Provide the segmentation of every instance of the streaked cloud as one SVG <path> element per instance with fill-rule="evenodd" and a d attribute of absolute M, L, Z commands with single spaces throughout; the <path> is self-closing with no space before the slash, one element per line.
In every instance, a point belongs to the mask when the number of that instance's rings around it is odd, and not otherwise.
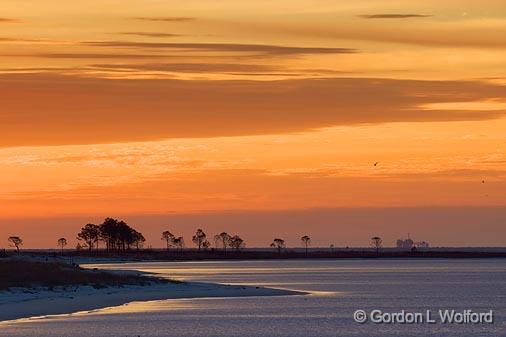
<path fill-rule="evenodd" d="M 33 191 L 29 190 L 9 193 L 8 198 L 2 197 L 2 202 L 23 200 L 36 202 L 42 200 L 52 205 L 63 203 L 78 214 L 79 209 L 89 201 L 95 201 L 97 206 L 107 199 L 108 203 L 98 207 L 101 212 L 119 212 L 126 209 L 130 212 L 142 212 L 151 211 L 159 213 L 166 209 L 166 205 L 170 204 L 181 212 L 189 211 L 194 212 L 205 209 L 226 210 L 257 209 L 289 209 L 339 206 L 344 207 L 365 207 L 371 203 L 377 207 L 386 207 L 390 206 L 407 207 L 416 205 L 424 199 L 441 206 L 486 205 L 489 201 L 477 188 L 481 183 L 470 184 L 467 179 L 453 180 L 438 177 L 439 184 L 431 183 L 434 177 L 419 175 L 394 177 L 350 177 L 302 174 L 272 175 L 267 171 L 260 169 L 220 169 L 192 170 L 183 164 L 178 171 L 169 171 L 140 180 L 131 177 L 99 176 L 62 186 L 54 186 L 46 190 Z M 504 196 L 506 184 L 503 179 L 496 179 L 492 188 L 488 190 L 499 205 L 504 205 Z M 458 195 L 451 199 L 446 198 L 449 189 L 458 191 Z M 341 190 L 347 191 L 354 190 L 353 197 L 346 193 L 335 193 Z"/>
<path fill-rule="evenodd" d="M 347 54 L 359 52 L 357 50 L 350 48 L 316 47 L 298 47 L 274 45 L 254 44 L 220 43 L 179 43 L 147 42 L 117 41 L 91 41 L 82 43 L 85 45 L 99 47 L 137 48 L 150 49 L 162 49 L 186 51 L 226 52 L 235 52 L 239 53 L 243 52 L 267 54 L 272 55 L 283 55 L 326 54 Z"/>
<path fill-rule="evenodd" d="M 195 73 L 213 73 L 217 72 L 224 73 L 248 73 L 250 72 L 255 73 L 272 71 L 270 72 L 281 70 L 280 67 L 270 66 L 258 64 L 218 63 L 153 63 L 149 64 L 94 64 L 92 67 L 108 70 L 113 70 L 120 69 L 142 71 L 172 72 Z"/>
<path fill-rule="evenodd" d="M 161 32 L 122 32 L 117 34 L 123 35 L 134 36 L 147 37 L 158 38 L 177 37 L 184 36 L 180 34 L 167 33 Z"/>
<path fill-rule="evenodd" d="M 196 20 L 196 18 L 190 17 L 136 17 L 135 20 L 147 21 L 170 22 L 185 22 L 192 21 Z"/>
<path fill-rule="evenodd" d="M 428 47 L 492 48 L 506 48 L 506 41 L 503 37 L 506 33 L 506 20 L 485 18 L 480 20 L 455 20 L 441 21 L 431 20 L 430 24 L 422 24 L 415 20 L 373 20 L 375 19 L 339 21 L 332 22 L 324 21 L 320 23 L 308 23 L 302 22 L 298 23 L 272 22 L 259 23 L 255 22 L 232 22 L 225 24 L 228 29 L 239 29 L 243 32 L 271 34 L 286 36 L 293 38 L 337 39 L 341 44 L 343 40 L 404 44 Z M 401 30 L 399 24 L 403 25 Z"/>
<path fill-rule="evenodd" d="M 167 55 L 143 54 L 114 53 L 75 53 L 41 53 L 9 55 L 2 55 L 0 56 L 25 57 L 43 58 L 54 59 L 125 59 L 143 59 L 158 58 L 171 57 Z"/>
<path fill-rule="evenodd" d="M 15 67 L 11 68 L 0 68 L 0 72 L 9 73 L 23 72 L 28 73 L 49 72 L 55 72 L 61 74 L 61 73 L 65 73 L 69 71 L 74 71 L 81 70 L 81 68 L 67 67 Z"/>
<path fill-rule="evenodd" d="M 415 18 L 419 18 L 430 17 L 433 15 L 417 14 L 366 14 L 362 15 L 357 16 L 366 19 L 396 19 Z"/>
<path fill-rule="evenodd" d="M 506 110 L 506 100 L 502 99 L 494 99 L 492 100 L 479 101 L 467 102 L 456 102 L 434 103 L 425 105 L 420 107 L 429 110 L 440 110 L 467 111 L 471 110 L 490 111 L 502 111 Z"/>
<path fill-rule="evenodd" d="M 47 40 L 43 39 L 30 39 L 22 38 L 4 37 L 0 37 L 0 42 L 13 43 L 54 43 L 54 41 Z"/>
<path fill-rule="evenodd" d="M 7 18 L 1 17 L 0 19 L 0 23 L 19 23 L 20 21 L 16 19 L 11 18 Z"/>

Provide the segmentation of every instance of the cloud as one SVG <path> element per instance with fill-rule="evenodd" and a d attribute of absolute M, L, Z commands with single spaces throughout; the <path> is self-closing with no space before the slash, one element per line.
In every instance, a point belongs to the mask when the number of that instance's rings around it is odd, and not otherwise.
<path fill-rule="evenodd" d="M 444 181 L 461 180 L 475 181 L 478 185 L 484 178 L 485 180 L 502 181 L 506 176 L 506 170 L 502 169 L 486 169 L 465 168 L 461 169 L 454 169 L 440 170 L 432 172 L 390 173 L 379 174 L 378 177 L 388 178 L 392 178 L 400 180 L 440 180 Z"/>
<path fill-rule="evenodd" d="M 49 43 L 53 42 L 53 41 L 42 39 L 26 39 L 18 38 L 4 37 L 0 37 L 0 42 L 16 43 L 19 42 L 26 43 L 24 42 L 37 43 Z"/>
<path fill-rule="evenodd" d="M 484 18 L 479 20 L 433 21 L 429 24 L 421 25 L 419 21 L 407 20 L 403 21 L 403 28 L 399 29 L 399 21 L 393 20 L 385 20 L 389 22 L 379 20 L 369 19 L 359 21 L 353 20 L 343 21 L 323 22 L 316 24 L 310 24 L 302 22 L 293 23 L 273 22 L 260 23 L 248 22 L 230 22 L 221 25 L 229 30 L 239 29 L 243 32 L 271 34 L 296 37 L 298 40 L 302 37 L 317 39 L 334 39 L 340 43 L 344 40 L 359 41 L 367 41 L 424 46 L 443 47 L 476 48 L 506 48 L 506 41 L 503 37 L 506 33 L 506 20 Z"/>
<path fill-rule="evenodd" d="M 386 207 L 391 206 L 402 207 L 426 205 L 450 206 L 505 205 L 505 193 L 506 181 L 498 179 L 486 189 L 489 195 L 485 197 L 481 182 L 471 182 L 467 180 L 437 180 L 419 179 L 416 175 L 409 179 L 401 179 L 381 177 L 363 177 L 288 175 L 271 175 L 263 169 L 222 169 L 202 168 L 200 163 L 196 162 L 196 168 L 190 163 L 184 163 L 175 170 L 167 170 L 162 173 L 138 179 L 130 176 L 115 175 L 109 170 L 108 174 L 88 175 L 79 181 L 69 179 L 68 183 L 48 186 L 44 188 L 30 188 L 4 193 L 0 197 L 6 211 L 1 216 L 17 211 L 17 215 L 63 213 L 71 214 L 134 213 L 162 213 L 167 211 L 167 205 L 177 212 L 197 212 L 201 210 L 232 210 L 251 209 L 262 210 L 327 207 Z M 102 167 L 101 173 L 106 169 L 104 163 L 98 163 L 96 167 Z M 354 191 L 352 196 L 347 193 L 336 193 L 336 191 Z M 46 212 L 35 211 L 44 208 Z"/>
<path fill-rule="evenodd" d="M 194 73 L 255 73 L 280 70 L 280 67 L 255 64 L 244 64 L 222 63 L 154 63 L 152 64 L 95 64 L 91 66 L 94 67 L 106 70 L 114 70 L 121 69 L 125 70 L 148 71 L 171 72 Z"/>
<path fill-rule="evenodd" d="M 135 20 L 149 21 L 168 22 L 185 22 L 192 21 L 196 20 L 196 18 L 190 17 L 136 17 Z"/>
<path fill-rule="evenodd" d="M 178 34 L 167 33 L 159 32 L 122 32 L 117 34 L 133 36 L 150 37 L 158 38 L 163 37 L 179 37 L 184 35 Z"/>
<path fill-rule="evenodd" d="M 365 15 L 358 15 L 358 17 L 366 19 L 396 19 L 415 18 L 419 18 L 430 17 L 433 15 L 415 14 L 369 14 Z"/>
<path fill-rule="evenodd" d="M 166 58 L 171 56 L 164 55 L 144 54 L 136 54 L 102 53 L 36 53 L 32 54 L 5 55 L 2 56 L 10 56 L 14 57 L 18 56 L 25 57 L 46 58 L 51 59 L 126 59 L 124 60 L 133 59 L 139 59 L 162 58 Z"/>
<path fill-rule="evenodd" d="M 0 23 L 19 23 L 20 21 L 16 19 L 8 18 L 0 18 Z"/>
<path fill-rule="evenodd" d="M 102 79 L 41 73 L 37 74 L 0 74 L 0 99 L 2 106 L 0 113 L 0 146 L 83 144 L 155 140 L 171 138 L 216 137 L 300 132 L 339 125 L 351 125 L 394 122 L 420 122 L 486 120 L 502 117 L 506 114 L 505 110 L 429 110 L 421 107 L 431 103 L 458 102 L 471 102 L 506 97 L 506 86 L 476 81 L 426 81 L 362 78 L 342 78 L 263 81 L 214 81 L 199 80 L 185 81 L 169 79 Z"/>
<path fill-rule="evenodd" d="M 215 43 L 167 43 L 119 41 L 91 41 L 82 43 L 85 45 L 99 47 L 135 48 L 150 49 L 166 49 L 180 51 L 196 51 L 219 52 L 235 52 L 240 53 L 244 52 L 277 55 L 332 54 L 345 54 L 356 53 L 358 50 L 347 48 L 306 47 L 296 47 L 273 45 L 251 44 Z"/>
<path fill-rule="evenodd" d="M 7 160 L 0 160 L 1 164 L 12 164 L 13 162 L 17 164 L 30 165 L 39 168 L 44 165 L 79 165 L 80 167 L 89 166 L 98 166 L 105 167 L 106 165 L 113 166 L 137 166 L 141 163 L 146 169 L 146 174 L 148 174 L 150 169 L 163 167 L 166 170 L 185 169 L 183 170 L 194 169 L 203 169 L 208 162 L 196 159 L 187 159 L 172 155 L 168 152 L 164 152 L 163 155 L 144 152 L 108 153 L 95 152 L 97 151 L 80 154 L 65 154 L 54 156 L 37 156 L 19 157 L 19 159 L 15 157 Z M 89 186 L 89 180 L 84 184 Z M 228 162 L 224 164 L 231 165 Z"/>
<path fill-rule="evenodd" d="M 0 71 L 3 72 L 14 72 L 12 73 L 19 72 L 31 73 L 44 72 L 51 72 L 64 73 L 67 71 L 73 71 L 80 70 L 80 68 L 72 67 L 20 67 L 14 68 L 16 67 L 8 68 L 1 68 L 0 66 Z"/>

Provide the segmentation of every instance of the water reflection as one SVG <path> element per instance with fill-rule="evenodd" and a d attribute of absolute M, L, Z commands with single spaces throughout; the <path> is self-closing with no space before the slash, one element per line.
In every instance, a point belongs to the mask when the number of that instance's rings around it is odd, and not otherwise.
<path fill-rule="evenodd" d="M 109 337 L 165 337 L 169 336 L 186 337 L 208 336 L 212 337 L 245 336 L 269 337 L 274 335 L 284 337 L 329 336 L 387 336 L 422 337 L 432 335 L 449 337 L 466 336 L 502 336 L 506 330 L 506 305 L 503 298 L 506 293 L 506 259 L 488 260 L 333 260 L 196 262 L 186 263 L 168 262 L 113 264 L 105 267 L 115 269 L 133 269 L 158 273 L 171 278 L 246 285 L 253 284 L 311 292 L 309 296 L 259 297 L 243 298 L 212 298 L 135 302 L 127 305 L 63 317 L 52 318 L 2 325 L 0 329 L 0 336 L 17 337 L 88 337 L 92 336 Z M 494 309 L 497 323 L 487 326 L 453 326 L 431 325 L 416 326 L 356 324 L 352 319 L 353 312 L 358 309 L 370 310 L 375 308 L 387 310 L 419 310 L 444 308 L 467 309 Z"/>

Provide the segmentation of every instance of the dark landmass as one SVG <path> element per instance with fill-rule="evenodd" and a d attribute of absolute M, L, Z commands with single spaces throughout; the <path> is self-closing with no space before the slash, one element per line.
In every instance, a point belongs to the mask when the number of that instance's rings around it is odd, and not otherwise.
<path fill-rule="evenodd" d="M 357 258 L 364 259 L 393 258 L 506 258 L 506 248 L 447 248 L 405 250 L 386 248 L 377 251 L 375 249 L 337 248 L 333 250 L 311 249 L 307 253 L 302 249 L 285 249 L 280 252 L 264 249 L 244 249 L 239 251 L 210 249 L 198 251 L 194 249 L 177 250 L 151 249 L 131 250 L 123 252 L 109 252 L 102 250 L 90 252 L 86 251 L 66 251 L 63 256 L 68 259 L 94 258 L 101 259 L 117 259 L 131 261 L 187 261 L 210 260 L 257 260 L 280 259 L 350 259 Z M 54 250 L 34 250 L 21 253 L 36 256 L 48 256 L 61 257 L 61 253 Z"/>
<path fill-rule="evenodd" d="M 169 250 L 146 250 L 132 251 L 119 255 L 109 252 L 101 251 L 92 253 L 92 256 L 105 257 L 126 257 L 143 260 L 170 260 L 175 261 L 180 260 L 184 261 L 193 260 L 243 260 L 266 259 L 337 259 L 360 258 L 369 258 L 373 259 L 380 258 L 502 258 L 506 258 L 506 249 L 497 251 L 475 250 L 435 250 L 431 249 L 423 250 L 412 250 L 382 249 L 377 252 L 375 249 L 356 249 L 352 248 L 346 249 L 341 248 L 332 250 L 329 249 L 325 250 L 314 249 L 310 250 L 306 253 L 303 249 L 284 249 L 280 252 L 269 250 L 264 250 L 244 249 L 239 251 L 231 250 L 226 251 L 215 249 L 197 251 L 196 249 L 188 249 L 183 251 Z M 75 256 L 90 256 L 89 254 L 81 252 L 74 252 Z"/>
<path fill-rule="evenodd" d="M 94 270 L 83 269 L 76 265 L 59 262 L 49 262 L 29 261 L 20 259 L 0 260 L 0 291 L 12 288 L 25 288 L 44 287 L 50 290 L 55 287 L 60 287 L 84 285 L 92 286 L 96 288 L 101 288 L 113 286 L 118 287 L 129 285 L 148 285 L 154 283 L 165 283 L 169 282 L 168 280 L 133 274 L 124 274 Z"/>

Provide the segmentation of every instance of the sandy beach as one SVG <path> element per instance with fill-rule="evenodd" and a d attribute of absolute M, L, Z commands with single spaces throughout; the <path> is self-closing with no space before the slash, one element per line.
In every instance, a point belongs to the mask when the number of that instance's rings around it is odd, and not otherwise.
<path fill-rule="evenodd" d="M 156 284 L 144 286 L 135 286 L 113 287 L 98 289 L 88 286 L 77 286 L 64 289 L 55 289 L 51 291 L 43 289 L 15 289 L 0 292 L 0 322 L 10 321 L 19 319 L 52 315 L 68 314 L 121 305 L 131 302 L 170 299 L 194 298 L 231 297 L 267 296 L 276 296 L 302 294 L 297 292 L 252 286 L 240 286 L 194 282 L 183 282 L 180 283 Z"/>

